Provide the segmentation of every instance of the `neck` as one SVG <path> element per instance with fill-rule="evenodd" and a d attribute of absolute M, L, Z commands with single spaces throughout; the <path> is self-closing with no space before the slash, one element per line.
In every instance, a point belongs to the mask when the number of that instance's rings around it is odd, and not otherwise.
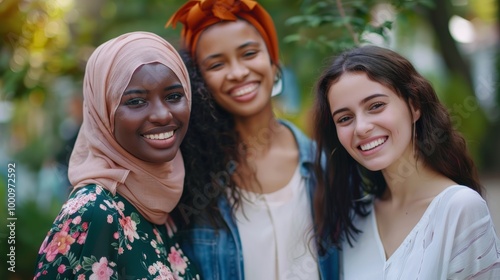
<path fill-rule="evenodd" d="M 246 145 L 249 152 L 261 152 L 269 149 L 272 144 L 273 140 L 280 131 L 281 125 L 274 115 L 272 111 L 268 113 L 260 113 L 251 117 L 239 118 L 235 118 L 235 126 L 241 138 L 241 141 Z"/>
<path fill-rule="evenodd" d="M 393 202 L 403 204 L 410 203 L 416 200 L 426 199 L 437 195 L 445 188 L 455 183 L 448 178 L 427 166 L 420 160 L 415 160 L 413 156 L 409 157 L 403 157 L 393 166 L 382 171 L 385 180 L 387 184 L 387 188 L 382 198 L 384 200 L 392 200 Z"/>

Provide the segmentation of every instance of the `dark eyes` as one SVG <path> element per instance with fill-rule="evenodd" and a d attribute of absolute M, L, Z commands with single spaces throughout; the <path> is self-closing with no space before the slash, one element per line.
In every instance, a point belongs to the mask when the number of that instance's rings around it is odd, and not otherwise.
<path fill-rule="evenodd" d="M 258 50 L 250 49 L 252 50 L 247 50 L 242 53 L 241 55 L 245 60 L 250 59 L 254 59 L 252 58 L 256 57 L 259 52 L 259 50 Z M 224 65 L 225 62 L 223 61 L 216 61 L 211 64 L 210 63 L 206 69 L 207 70 L 216 70 L 221 69 Z"/>
<path fill-rule="evenodd" d="M 379 101 L 378 101 L 369 105 L 368 110 L 369 113 L 376 113 L 381 112 L 384 107 L 385 107 L 386 103 Z M 351 120 L 355 117 L 353 114 L 349 113 L 350 114 L 343 115 L 337 119 L 336 123 L 341 124 L 345 124 Z"/>
<path fill-rule="evenodd" d="M 125 101 L 123 104 L 127 106 L 134 107 L 139 107 L 144 105 L 148 102 L 148 98 L 138 97 L 134 97 Z M 186 95 L 182 92 L 173 92 L 175 93 L 170 93 L 165 97 L 165 101 L 172 103 L 176 103 L 181 101 L 181 99 Z"/>
<path fill-rule="evenodd" d="M 371 110 L 375 110 L 380 108 L 384 106 L 386 104 L 382 102 L 376 102 L 372 104 L 369 109 Z"/>
<path fill-rule="evenodd" d="M 351 119 L 352 118 L 347 116 L 343 116 L 337 120 L 337 123 L 344 123 Z"/>
<path fill-rule="evenodd" d="M 141 98 L 134 98 L 127 100 L 124 104 L 128 106 L 137 106 L 145 103 L 145 100 Z"/>
<path fill-rule="evenodd" d="M 222 63 L 214 63 L 210 65 L 207 68 L 207 70 L 215 70 L 219 69 L 222 65 Z"/>
<path fill-rule="evenodd" d="M 245 52 L 244 51 L 243 56 L 246 58 L 252 57 L 257 56 L 255 55 L 259 52 L 256 50 L 249 50 Z"/>
<path fill-rule="evenodd" d="M 180 93 L 176 92 L 177 93 L 172 93 L 167 96 L 166 100 L 168 101 L 177 102 L 181 100 L 184 95 L 184 93 Z"/>

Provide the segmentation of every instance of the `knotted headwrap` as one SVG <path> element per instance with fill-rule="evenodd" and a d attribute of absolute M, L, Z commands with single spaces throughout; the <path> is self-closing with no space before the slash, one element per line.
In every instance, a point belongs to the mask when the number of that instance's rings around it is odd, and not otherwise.
<path fill-rule="evenodd" d="M 172 161 L 160 164 L 147 163 L 133 156 L 121 147 L 114 137 L 114 118 L 116 110 L 120 103 L 122 94 L 128 85 L 133 74 L 140 66 L 152 63 L 161 63 L 173 71 L 182 84 L 189 103 L 191 99 L 191 91 L 188 73 L 179 55 L 173 47 L 162 38 L 154 34 L 146 32 L 132 32 L 107 41 L 96 49 L 88 60 L 85 73 L 83 90 L 84 102 L 83 122 L 70 158 L 68 174 L 70 181 L 75 189 L 90 184 L 98 184 L 114 194 L 119 193 L 135 206 L 146 219 L 156 224 L 165 224 L 169 212 L 175 207 L 182 193 L 184 174 L 184 168 L 182 156 L 179 150 Z"/>
<path fill-rule="evenodd" d="M 264 40 L 273 63 L 278 64 L 279 60 L 278 44 L 277 35 L 273 21 L 271 17 L 264 8 L 255 1 L 247 0 L 190 0 L 180 8 L 167 22 L 166 27 L 171 25 L 175 29 L 177 22 L 183 23 L 183 28 L 181 32 L 182 46 L 190 51 L 192 57 L 194 57 L 198 39 L 202 31 L 214 24 L 224 21 L 235 21 L 239 18 L 245 20 L 255 27 Z"/>

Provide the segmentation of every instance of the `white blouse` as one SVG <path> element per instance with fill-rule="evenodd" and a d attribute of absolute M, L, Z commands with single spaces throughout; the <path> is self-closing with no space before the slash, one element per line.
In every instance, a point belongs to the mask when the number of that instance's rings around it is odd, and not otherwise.
<path fill-rule="evenodd" d="M 313 248 L 311 236 L 312 222 L 311 207 L 303 178 L 300 175 L 298 166 L 289 183 L 284 187 L 276 192 L 265 194 L 260 194 L 242 190 L 241 204 L 235 212 L 236 221 L 242 245 L 245 280 L 264 280 L 268 279 L 277 280 L 319 280 L 319 273 L 317 259 L 311 249 Z"/>
<path fill-rule="evenodd" d="M 419 221 L 402 243 L 390 257 L 386 259 L 383 247 L 378 231 L 373 205 L 370 214 L 365 218 L 356 217 L 355 226 L 364 232 L 358 235 L 353 248 L 345 242 L 341 254 L 343 280 L 412 279 L 430 280 L 449 279 L 500 279 L 500 242 L 497 235 L 485 201 L 476 191 L 464 186 L 455 185 L 449 187 L 434 198 Z"/>

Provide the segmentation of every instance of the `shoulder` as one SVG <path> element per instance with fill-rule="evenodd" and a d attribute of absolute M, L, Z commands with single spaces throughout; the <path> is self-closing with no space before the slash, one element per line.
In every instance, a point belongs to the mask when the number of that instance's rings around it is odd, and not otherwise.
<path fill-rule="evenodd" d="M 466 186 L 458 185 L 453 185 L 444 190 L 438 197 L 440 197 L 440 201 L 445 204 L 449 207 L 455 209 L 473 210 L 474 209 L 487 209 L 486 201 L 474 190 Z"/>
<path fill-rule="evenodd" d="M 299 144 L 302 142 L 308 144 L 312 142 L 312 141 L 303 131 L 290 121 L 282 119 L 279 119 L 279 122 L 289 129 L 292 133 Z"/>
<path fill-rule="evenodd" d="M 456 225 L 459 230 L 470 227 L 474 227 L 480 224 L 487 224 L 491 222 L 491 218 L 488 207 L 485 200 L 475 191 L 468 187 L 459 185 L 455 185 L 449 187 L 437 196 L 436 206 L 434 210 L 435 218 L 442 221 L 446 220 L 449 225 Z"/>
<path fill-rule="evenodd" d="M 279 122 L 289 129 L 293 135 L 295 139 L 300 153 L 301 161 L 312 162 L 314 161 L 316 146 L 315 142 L 310 138 L 301 130 L 297 126 L 290 122 L 286 120 L 280 119 Z"/>
<path fill-rule="evenodd" d="M 109 211 L 114 211 L 118 209 L 117 205 L 114 201 L 114 196 L 108 191 L 99 185 L 91 184 L 74 190 L 67 201 L 63 206 L 59 215 L 58 218 L 65 219 L 70 217 L 77 218 L 83 222 L 88 222 L 93 221 L 100 217 L 105 217 Z"/>

